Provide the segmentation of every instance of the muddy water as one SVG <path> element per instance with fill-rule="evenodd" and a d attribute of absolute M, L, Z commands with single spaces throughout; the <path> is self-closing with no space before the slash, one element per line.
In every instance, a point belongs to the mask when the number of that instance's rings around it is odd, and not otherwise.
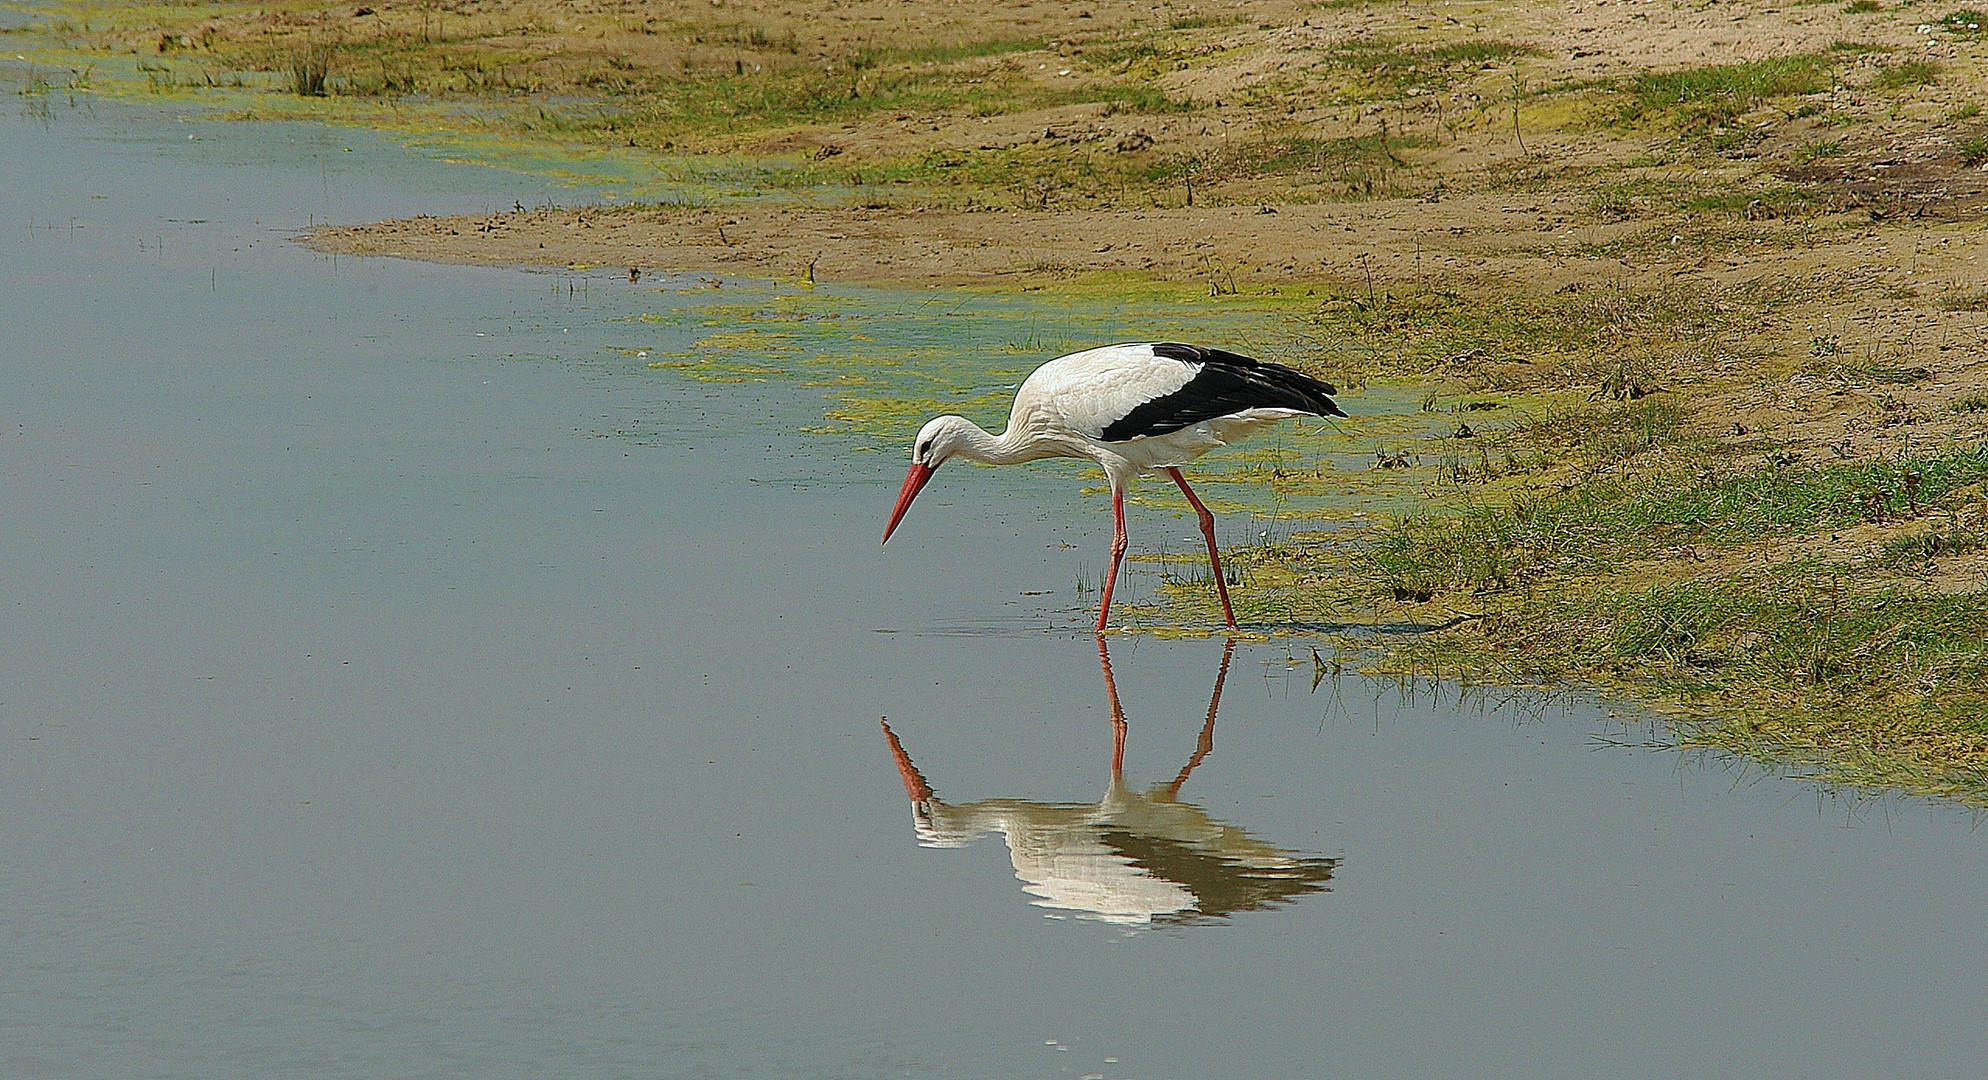
<path fill-rule="evenodd" d="M 97 106 L 0 122 L 0 311 L 0 822 L 0 1075 L 65 1077 L 862 1076 L 1070 1077 L 1966 1075 L 1988 1054 L 1978 917 L 1988 842 L 1961 811 L 1909 801 L 1825 799 L 1799 782 L 1664 750 L 1594 700 L 1514 701 L 1315 674 L 1307 646 L 1115 637 L 1107 661 L 1079 627 L 1108 519 L 1074 470 L 964 470 L 940 477 L 887 550 L 875 543 L 903 458 L 838 413 L 851 390 L 791 372 L 795 345 L 737 346 L 729 373 L 648 365 L 739 326 L 729 303 L 776 309 L 781 287 L 323 259 L 285 241 L 306 223 L 577 197 L 498 171 L 449 167 L 351 132 L 194 122 Z M 930 395 L 996 395 L 1035 339 L 1132 336 L 1142 314 L 991 306 L 964 320 L 904 297 L 845 291 L 834 302 L 865 321 L 848 351 L 959 343 Z M 1134 510 L 1134 538 L 1186 546 L 1190 527 L 1153 505 Z M 1224 332 L 1217 314 L 1151 314 L 1185 331 Z"/>

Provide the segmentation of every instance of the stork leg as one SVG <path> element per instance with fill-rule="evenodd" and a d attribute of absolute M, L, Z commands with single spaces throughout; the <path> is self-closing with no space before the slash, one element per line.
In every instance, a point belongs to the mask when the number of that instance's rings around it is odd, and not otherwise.
<path fill-rule="evenodd" d="M 1113 505 L 1115 532 L 1111 553 L 1112 557 L 1103 585 L 1100 610 L 1095 630 L 1100 633 L 1105 630 L 1115 581 L 1123 558 L 1128 546 L 1128 539 L 1125 521 L 1122 487 L 1113 486 Z"/>
<path fill-rule="evenodd" d="M 1166 468 L 1166 472 L 1178 485 L 1197 514 L 1201 530 L 1206 540 L 1212 571 L 1228 628 L 1237 629 L 1226 585 L 1225 575 L 1220 560 L 1214 530 L 1214 519 L 1212 514 L 1201 502 L 1189 486 L 1178 468 Z"/>

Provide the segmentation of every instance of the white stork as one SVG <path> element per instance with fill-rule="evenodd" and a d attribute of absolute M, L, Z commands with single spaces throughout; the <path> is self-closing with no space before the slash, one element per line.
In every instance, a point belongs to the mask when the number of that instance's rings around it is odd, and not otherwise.
<path fill-rule="evenodd" d="M 1096 629 L 1105 630 L 1115 580 L 1128 544 L 1123 503 L 1125 489 L 1134 477 L 1163 471 L 1178 485 L 1197 514 L 1228 628 L 1236 627 L 1215 538 L 1213 517 L 1189 486 L 1178 467 L 1208 451 L 1254 433 L 1280 420 L 1301 415 L 1345 416 L 1331 397 L 1336 388 L 1292 369 L 1218 349 L 1174 343 L 1123 343 L 1095 348 L 1052 359 L 1030 374 L 1016 394 L 1007 429 L 997 437 L 959 415 L 940 416 L 925 424 L 914 443 L 911 464 L 884 535 L 885 543 L 938 467 L 955 455 L 997 465 L 1054 457 L 1093 459 L 1105 472 L 1111 488 L 1115 533 Z"/>

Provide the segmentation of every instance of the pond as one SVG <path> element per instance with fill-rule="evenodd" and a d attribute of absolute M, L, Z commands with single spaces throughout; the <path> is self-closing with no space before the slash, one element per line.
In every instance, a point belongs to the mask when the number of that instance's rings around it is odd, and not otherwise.
<path fill-rule="evenodd" d="M 1110 524 L 1094 478 L 1065 465 L 946 470 L 886 549 L 877 542 L 926 403 L 985 405 L 1062 344 L 1158 334 L 1258 335 L 1217 308 L 1169 313 L 999 294 L 925 294 L 327 258 L 289 241 L 307 225 L 585 197 L 525 175 L 447 163 L 354 130 L 207 121 L 167 111 L 86 101 L 0 121 L 0 278 L 7 328 L 0 361 L 0 812 L 9 840 L 0 881 L 0 1074 L 57 1077 L 1066 1077 L 1963 1075 L 1988 1056 L 1978 898 L 1988 893 L 1988 841 L 1966 811 L 1913 799 L 1833 797 L 1742 762 L 1680 753 L 1625 705 L 1376 680 L 1314 665 L 1310 643 L 1082 633 Z M 1134 551 L 1195 551 L 1194 527 L 1150 486 L 1132 521 Z M 1293 428 L 1277 438 L 1309 460 L 1360 467 L 1362 429 Z M 1216 484 L 1235 537 L 1298 512 Z M 1343 402 L 1370 417 L 1414 408 L 1378 390 Z"/>

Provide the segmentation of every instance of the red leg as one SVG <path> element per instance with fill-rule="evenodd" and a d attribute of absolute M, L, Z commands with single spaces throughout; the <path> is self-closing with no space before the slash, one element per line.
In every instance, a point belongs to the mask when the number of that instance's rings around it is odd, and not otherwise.
<path fill-rule="evenodd" d="M 1167 472 L 1180 488 L 1197 514 L 1201 530 L 1205 537 L 1211 564 L 1211 568 L 1228 627 L 1233 630 L 1237 628 L 1226 586 L 1225 576 L 1220 560 L 1214 530 L 1214 518 L 1191 489 L 1178 468 L 1166 468 Z"/>
<path fill-rule="evenodd" d="M 1115 581 L 1123 558 L 1128 546 L 1128 539 L 1125 521 L 1122 489 L 1113 487 L 1113 505 L 1115 532 L 1111 553 L 1112 557 L 1103 585 L 1101 604 L 1096 629 L 1100 633 L 1105 630 Z"/>

